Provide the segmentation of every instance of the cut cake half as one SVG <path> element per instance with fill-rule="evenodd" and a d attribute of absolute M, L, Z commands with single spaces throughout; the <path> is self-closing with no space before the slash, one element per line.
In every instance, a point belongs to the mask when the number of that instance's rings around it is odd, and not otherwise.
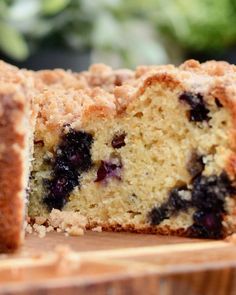
<path fill-rule="evenodd" d="M 93 66 L 90 71 L 65 77 L 62 72 L 40 72 L 37 77 L 42 90 L 34 102 L 40 107 L 36 125 L 34 162 L 31 177 L 31 186 L 29 212 L 30 217 L 43 216 L 47 218 L 53 209 L 78 212 L 87 218 L 87 227 L 100 226 L 105 230 L 121 230 L 150 233 L 172 234 L 203 238 L 221 238 L 235 231 L 236 227 L 235 186 L 235 158 L 236 154 L 235 119 L 236 106 L 235 67 L 223 62 L 209 62 L 202 65 L 195 61 L 189 61 L 177 68 L 173 66 L 147 67 L 139 67 L 136 72 L 126 71 L 113 71 L 108 67 L 100 65 Z M 57 78 L 61 73 L 63 78 Z"/>

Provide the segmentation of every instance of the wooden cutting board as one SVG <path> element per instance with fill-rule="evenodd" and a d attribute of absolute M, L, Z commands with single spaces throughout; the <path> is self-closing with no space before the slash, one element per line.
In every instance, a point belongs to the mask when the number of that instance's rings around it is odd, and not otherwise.
<path fill-rule="evenodd" d="M 60 295 L 81 294 L 96 294 L 120 295 L 127 294 L 161 294 L 170 295 L 174 294 L 203 295 L 211 295 L 236 294 L 236 245 L 225 241 L 210 241 L 173 237 L 125 233 L 91 232 L 86 232 L 84 236 L 76 237 L 67 237 L 63 234 L 49 233 L 43 238 L 33 235 L 27 235 L 25 244 L 18 253 L 0 256 L 0 294 L 36 294 Z"/>

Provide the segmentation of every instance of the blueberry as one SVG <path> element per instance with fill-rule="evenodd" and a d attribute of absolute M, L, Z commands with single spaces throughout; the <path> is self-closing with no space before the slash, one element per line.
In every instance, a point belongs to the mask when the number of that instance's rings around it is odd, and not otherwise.
<path fill-rule="evenodd" d="M 77 167 L 81 165 L 82 165 L 83 158 L 81 154 L 79 153 L 74 152 L 76 153 L 73 154 L 68 157 L 68 162 L 69 160 L 70 165 Z"/>
<path fill-rule="evenodd" d="M 227 174 L 223 172 L 220 176 L 213 175 L 208 177 L 204 176 L 200 176 L 195 179 L 193 183 L 192 196 L 192 202 L 194 206 L 200 209 L 204 209 L 219 210 L 219 207 L 224 212 L 223 205 L 225 197 L 234 194 L 235 190 L 232 186 Z"/>
<path fill-rule="evenodd" d="M 115 134 L 112 140 L 111 144 L 113 148 L 118 149 L 124 146 L 125 146 L 125 141 L 126 133 L 122 132 L 124 133 L 119 133 Z"/>
<path fill-rule="evenodd" d="M 188 228 L 187 233 L 188 236 L 194 238 L 202 238 L 217 239 L 221 239 L 223 237 L 223 233 L 222 230 L 216 231 L 207 230 L 204 226 L 196 224 L 193 224 L 192 226 Z"/>
<path fill-rule="evenodd" d="M 226 172 L 222 172 L 220 175 L 219 180 L 219 184 L 221 188 L 222 192 L 223 190 L 226 196 L 227 195 L 231 196 L 236 194 L 236 190 L 232 183 L 232 182 L 229 178 Z"/>
<path fill-rule="evenodd" d="M 181 186 L 176 188 L 175 188 L 169 193 L 169 197 L 167 201 L 163 203 L 160 207 L 154 207 L 148 214 L 148 218 L 151 224 L 153 225 L 157 225 L 163 221 L 163 220 L 168 218 L 172 215 L 177 214 L 180 210 L 184 211 L 188 209 L 191 205 L 191 203 L 189 200 L 183 199 L 184 198 L 180 196 L 185 193 L 189 194 L 190 192 L 187 188 L 186 186 Z"/>
<path fill-rule="evenodd" d="M 181 198 L 181 193 L 190 193 L 186 186 L 180 186 L 182 187 L 175 188 L 170 192 L 168 201 L 167 201 L 166 205 L 168 206 L 169 210 L 173 213 L 177 212 L 181 210 L 186 210 L 188 209 L 190 205 L 190 201 L 185 199 L 182 196 Z"/>
<path fill-rule="evenodd" d="M 204 211 L 196 211 L 193 216 L 193 218 L 194 222 L 192 226 L 190 226 L 187 232 L 190 237 L 203 238 L 211 238 L 215 239 L 222 238 L 223 236 L 223 231 L 222 222 L 223 218 L 222 217 L 222 213 L 218 212 Z"/>
<path fill-rule="evenodd" d="M 59 162 L 62 161 L 66 162 L 69 165 L 80 170 L 80 172 L 82 172 L 87 171 L 92 165 L 90 149 L 91 150 L 92 141 L 93 143 L 92 135 L 82 131 L 78 131 L 72 130 L 71 131 L 63 136 L 62 141 L 58 148 L 60 152 L 57 159 Z"/>
<path fill-rule="evenodd" d="M 105 179 L 114 177 L 120 180 L 121 180 L 121 173 L 122 163 L 118 160 L 119 162 L 112 160 L 114 161 L 101 161 L 101 163 L 99 167 L 97 172 L 97 176 L 95 180 L 95 182 L 99 182 L 105 180 Z"/>
<path fill-rule="evenodd" d="M 217 230 L 221 231 L 222 214 L 221 214 L 217 212 L 198 211 L 196 211 L 193 216 L 194 223 L 202 226 L 206 228 L 206 230 Z"/>
<path fill-rule="evenodd" d="M 222 108 L 223 106 L 217 97 L 216 99 L 215 97 L 215 102 L 217 106 L 217 107 Z"/>
<path fill-rule="evenodd" d="M 53 195 L 49 195 L 51 194 L 47 195 L 43 200 L 43 203 L 46 204 L 48 209 L 51 210 L 54 208 L 55 209 L 59 209 L 59 210 L 63 208 L 64 207 L 66 203 L 66 199 L 65 198 L 61 198 L 57 196 Z"/>
<path fill-rule="evenodd" d="M 224 200 L 226 196 L 233 196 L 235 193 L 235 189 L 232 184 L 228 176 L 224 171 L 218 176 L 214 175 L 206 177 L 207 176 L 200 176 L 194 180 L 193 184 L 192 197 L 192 205 L 199 209 L 194 213 L 193 218 L 194 224 L 188 229 L 188 233 L 190 237 L 215 238 L 221 238 L 223 235 L 223 227 L 222 225 L 223 215 L 225 211 L 224 208 Z"/>
<path fill-rule="evenodd" d="M 205 102 L 204 104 L 203 96 L 199 93 L 196 94 L 191 92 L 183 92 L 179 97 L 180 100 L 186 102 L 190 107 L 189 116 L 189 120 L 191 121 L 198 122 L 207 121 L 211 118 L 208 117 L 209 111 L 206 107 Z"/>
<path fill-rule="evenodd" d="M 170 192 L 167 201 L 163 203 L 160 207 L 154 207 L 148 214 L 148 219 L 152 225 L 158 225 L 165 219 L 177 214 L 181 211 L 185 211 L 189 208 L 195 208 L 196 210 L 193 216 L 193 225 L 188 228 L 187 235 L 200 238 L 221 238 L 223 235 L 223 228 L 222 223 L 224 211 L 224 203 L 225 197 L 235 195 L 236 192 L 231 181 L 226 173 L 222 172 L 219 176 L 215 175 L 207 176 L 202 176 L 200 171 L 200 174 L 193 180 L 192 189 L 188 189 L 186 185 L 173 188 Z"/>
<path fill-rule="evenodd" d="M 205 166 L 203 162 L 203 156 L 198 154 L 195 150 L 194 152 L 192 152 L 191 156 L 186 166 L 187 170 L 192 177 L 194 178 L 199 175 L 203 172 Z"/>
<path fill-rule="evenodd" d="M 165 204 L 159 207 L 155 207 L 149 212 L 148 216 L 149 222 L 150 220 L 151 225 L 159 225 L 163 220 L 168 218 L 169 216 L 169 211 Z"/>
<path fill-rule="evenodd" d="M 54 164 L 54 171 L 53 173 L 57 175 L 57 174 L 61 174 L 66 173 L 70 171 L 70 167 L 68 163 L 66 161 L 62 161 L 61 159 L 61 161 L 57 159 L 55 163 Z"/>
<path fill-rule="evenodd" d="M 45 180 L 44 179 L 43 184 L 47 192 L 46 196 L 45 196 L 43 201 L 51 211 L 52 208 L 58 209 L 62 209 L 66 202 L 69 195 L 74 188 L 79 185 L 79 179 L 82 173 L 88 170 L 92 166 L 91 153 L 91 148 L 93 141 L 92 135 L 83 131 L 77 131 L 70 129 L 68 133 L 62 135 L 60 142 L 56 150 L 55 154 L 54 159 L 50 162 L 52 167 L 51 179 Z"/>
<path fill-rule="evenodd" d="M 73 178 L 65 174 L 64 175 L 57 177 L 53 178 L 53 179 L 50 185 L 50 194 L 58 197 L 63 196 L 61 197 L 68 195 L 66 194 L 72 191 L 74 187 L 78 185 L 78 180 L 73 174 Z"/>
<path fill-rule="evenodd" d="M 90 134 L 86 132 L 82 131 L 78 131 L 71 129 L 70 130 L 70 131 L 63 136 L 61 145 L 68 145 L 68 146 L 72 145 L 76 147 L 87 148 L 85 149 L 90 148 L 93 142 L 93 136 Z"/>

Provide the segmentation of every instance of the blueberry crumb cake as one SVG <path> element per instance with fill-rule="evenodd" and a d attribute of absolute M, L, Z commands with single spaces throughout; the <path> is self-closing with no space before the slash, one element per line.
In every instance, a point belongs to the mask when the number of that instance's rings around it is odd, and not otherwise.
<path fill-rule="evenodd" d="M 235 114 L 236 108 L 235 67 L 223 62 L 208 62 L 203 64 L 190 60 L 179 67 L 165 66 L 140 67 L 134 72 L 126 70 L 113 71 L 104 65 L 93 65 L 89 71 L 78 74 L 42 71 L 37 75 L 44 88 L 36 98 L 40 110 L 36 122 L 34 163 L 31 174 L 31 186 L 29 212 L 30 217 L 47 216 L 54 209 L 77 212 L 88 219 L 87 228 L 100 226 L 105 230 L 123 230 L 150 233 L 173 234 L 202 238 L 221 238 L 235 230 L 236 221 L 235 200 Z"/>
<path fill-rule="evenodd" d="M 35 91 L 33 105 L 38 110 L 34 135 L 34 152 L 30 178 L 28 214 L 32 219 L 49 219 L 50 212 L 70 212 L 77 213 L 86 221 L 86 228 L 100 227 L 104 230 L 141 232 L 215 239 L 223 238 L 236 230 L 236 206 L 235 202 L 236 190 L 236 133 L 236 67 L 223 62 L 212 61 L 200 64 L 192 59 L 179 66 L 140 66 L 135 71 L 123 70 L 114 70 L 104 65 L 92 65 L 89 71 L 76 74 L 59 70 L 34 72 Z"/>

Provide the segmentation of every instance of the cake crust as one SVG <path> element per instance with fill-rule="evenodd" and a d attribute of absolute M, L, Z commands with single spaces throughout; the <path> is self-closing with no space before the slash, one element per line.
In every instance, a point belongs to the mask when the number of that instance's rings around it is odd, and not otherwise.
<path fill-rule="evenodd" d="M 25 201 L 26 178 L 29 176 L 25 173 L 27 168 L 25 151 L 27 148 L 27 133 L 25 129 L 28 123 L 27 119 L 29 116 L 29 102 L 26 98 L 29 91 L 30 79 L 26 81 L 23 74 L 16 68 L 1 62 L 0 63 L 0 140 L 0 202 L 0 252 L 14 251 L 22 243 L 24 234 L 23 225 L 25 214 Z"/>
<path fill-rule="evenodd" d="M 1 144 L 0 163 L 0 213 L 0 251 L 13 250 L 18 247 L 22 239 L 21 237 L 22 233 L 22 221 L 24 217 L 24 213 L 22 196 L 20 196 L 22 189 L 22 180 L 23 166 L 22 151 L 25 147 L 24 136 L 16 130 L 19 123 L 20 125 L 24 115 L 24 103 L 15 96 L 10 85 L 7 88 L 0 85 L 0 104 L 2 110 L 0 120 L 0 137 L 2 140 Z"/>

